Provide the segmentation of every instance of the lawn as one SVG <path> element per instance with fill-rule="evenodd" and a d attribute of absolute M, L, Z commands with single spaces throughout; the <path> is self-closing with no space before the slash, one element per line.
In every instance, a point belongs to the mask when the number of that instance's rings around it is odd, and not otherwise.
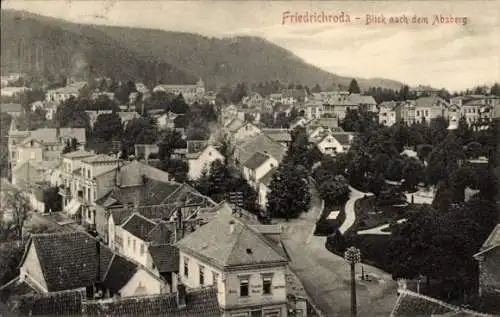
<path fill-rule="evenodd" d="M 321 216 L 316 224 L 314 235 L 319 236 L 327 236 L 332 234 L 337 231 L 337 230 L 344 221 L 345 219 L 345 212 L 344 208 L 345 204 L 340 205 L 330 204 L 325 204 L 323 211 Z M 328 219 L 328 217 L 332 211 L 340 211 L 336 219 Z"/>
<path fill-rule="evenodd" d="M 392 223 L 400 219 L 406 218 L 417 211 L 415 205 L 398 206 L 398 207 L 391 205 L 377 205 L 375 197 L 371 196 L 371 197 L 362 198 L 356 201 L 355 204 L 356 219 L 355 223 L 351 229 L 357 231 L 374 228 L 388 223 Z"/>

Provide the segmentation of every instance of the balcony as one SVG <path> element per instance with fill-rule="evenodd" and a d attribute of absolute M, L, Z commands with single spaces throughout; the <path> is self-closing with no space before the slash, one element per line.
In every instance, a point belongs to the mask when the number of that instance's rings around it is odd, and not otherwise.
<path fill-rule="evenodd" d="M 64 185 L 61 185 L 59 189 L 59 193 L 62 197 L 63 196 L 70 198 L 71 196 L 71 192 L 69 187 L 65 187 Z"/>

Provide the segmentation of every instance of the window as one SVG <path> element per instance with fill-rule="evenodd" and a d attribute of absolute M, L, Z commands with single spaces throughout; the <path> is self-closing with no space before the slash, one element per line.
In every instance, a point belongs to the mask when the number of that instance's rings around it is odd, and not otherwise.
<path fill-rule="evenodd" d="M 131 245 L 131 239 L 129 235 L 127 238 L 127 246 L 130 247 Z"/>
<path fill-rule="evenodd" d="M 250 312 L 250 317 L 262 317 L 262 310 L 253 310 L 251 311 Z"/>
<path fill-rule="evenodd" d="M 89 178 L 90 180 L 91 176 L 91 172 L 89 168 L 87 171 L 87 178 Z"/>
<path fill-rule="evenodd" d="M 428 116 L 428 110 L 425 110 L 425 116 Z"/>
<path fill-rule="evenodd" d="M 140 243 L 140 255 L 143 256 L 145 251 L 145 247 L 143 243 Z"/>
<path fill-rule="evenodd" d="M 203 286 L 205 281 L 204 280 L 204 268 L 203 266 L 199 266 L 199 282 L 200 286 Z"/>
<path fill-rule="evenodd" d="M 420 111 L 417 110 L 416 113 L 417 116 L 420 116 Z"/>
<path fill-rule="evenodd" d="M 136 250 L 136 241 L 134 238 L 133 243 L 133 251 L 135 254 Z"/>
<path fill-rule="evenodd" d="M 185 257 L 184 258 L 184 276 L 187 277 L 189 276 L 189 267 L 188 269 L 189 259 Z"/>
<path fill-rule="evenodd" d="M 212 275 L 213 285 L 216 286 L 218 285 L 218 281 L 219 275 L 217 272 L 212 272 Z"/>
<path fill-rule="evenodd" d="M 244 277 L 246 278 L 240 278 L 240 297 L 245 297 L 249 296 L 249 281 L 248 277 Z"/>
<path fill-rule="evenodd" d="M 263 294 L 267 295 L 272 293 L 272 277 L 270 276 L 263 276 Z"/>

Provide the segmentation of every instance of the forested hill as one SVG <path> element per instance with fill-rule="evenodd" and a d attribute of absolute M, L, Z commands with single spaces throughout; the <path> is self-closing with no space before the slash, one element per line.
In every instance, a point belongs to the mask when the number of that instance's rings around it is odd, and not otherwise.
<path fill-rule="evenodd" d="M 23 60 L 24 64 L 34 67 L 55 68 L 63 66 L 66 72 L 72 72 L 75 67 L 75 56 L 84 56 L 89 68 L 94 72 L 102 73 L 107 76 L 120 77 L 126 76 L 166 82 L 191 82 L 200 77 L 211 87 L 240 82 L 262 82 L 276 80 L 287 83 L 295 81 L 312 87 L 316 82 L 323 86 L 338 85 L 348 86 L 352 78 L 337 76 L 307 63 L 289 51 L 258 37 L 210 38 L 196 34 L 158 30 L 98 25 L 82 25 L 29 13 L 2 10 L 2 67 L 15 68 L 19 63 L 18 50 L 20 39 L 24 37 L 24 46 L 33 56 L 30 61 L 25 53 Z M 386 79 L 357 79 L 362 88 L 379 87 L 399 89 L 403 83 Z M 62 61 L 57 60 L 58 56 L 63 56 Z"/>

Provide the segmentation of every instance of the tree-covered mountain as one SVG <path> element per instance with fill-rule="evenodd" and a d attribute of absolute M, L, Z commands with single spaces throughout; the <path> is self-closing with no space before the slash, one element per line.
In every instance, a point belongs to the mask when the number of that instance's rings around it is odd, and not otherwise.
<path fill-rule="evenodd" d="M 258 37 L 211 38 L 195 34 L 139 28 L 119 27 L 100 25 L 83 25 L 23 12 L 3 10 L 2 15 L 2 68 L 14 69 L 19 66 L 19 43 L 24 37 L 24 45 L 36 57 L 40 50 L 36 47 L 43 47 L 43 54 L 37 59 L 42 61 L 43 68 L 62 69 L 69 75 L 80 68 L 75 59 L 96 73 L 113 77 L 133 77 L 146 81 L 176 82 L 180 83 L 196 80 L 199 76 L 211 87 L 240 82 L 261 82 L 276 80 L 287 83 L 296 82 L 312 86 L 317 82 L 323 87 L 341 85 L 347 87 L 351 79 L 335 75 L 307 63 L 289 51 Z M 377 86 L 388 88 L 399 88 L 402 84 L 396 81 L 385 79 L 357 79 L 362 88 Z M 30 61 L 25 54 L 23 62 L 31 68 L 42 68 L 33 56 Z M 79 61 L 83 55 L 86 64 Z"/>

